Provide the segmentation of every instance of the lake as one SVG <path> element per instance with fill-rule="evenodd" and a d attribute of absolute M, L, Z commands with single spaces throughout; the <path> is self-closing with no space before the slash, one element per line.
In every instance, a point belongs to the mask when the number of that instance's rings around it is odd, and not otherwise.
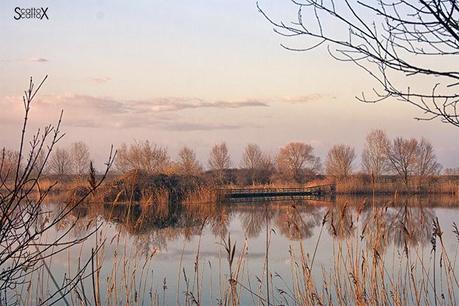
<path fill-rule="evenodd" d="M 361 197 L 337 196 L 336 201 L 302 200 L 214 204 L 172 205 L 165 207 L 156 207 L 97 205 L 79 207 L 46 238 L 53 239 L 71 227 L 71 237 L 84 237 L 97 229 L 86 241 L 52 257 L 47 264 L 59 287 L 74 276 L 78 268 L 87 264 L 86 273 L 79 278 L 67 299 L 68 303 L 74 305 L 94 304 L 94 299 L 98 299 L 102 305 L 266 305 L 271 305 L 336 304 L 348 305 L 361 304 L 455 304 L 459 287 L 455 274 L 457 270 L 458 238 L 454 225 L 459 219 L 459 199 L 448 197 Z M 20 287 L 9 293 L 19 296 L 23 304 L 34 305 L 57 290 L 49 273 L 43 268 L 29 277 L 30 285 Z M 53 214 L 59 205 L 51 204 L 47 206 Z M 92 251 L 99 248 L 97 255 L 90 261 Z"/>

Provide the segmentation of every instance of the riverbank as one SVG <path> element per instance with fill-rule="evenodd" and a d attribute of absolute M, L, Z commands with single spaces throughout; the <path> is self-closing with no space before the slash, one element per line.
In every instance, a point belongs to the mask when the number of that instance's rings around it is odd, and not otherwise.
<path fill-rule="evenodd" d="M 361 195 L 368 195 L 372 194 L 385 195 L 392 195 L 396 194 L 413 195 L 439 194 L 452 195 L 459 195 L 459 177 L 455 176 L 439 176 L 430 178 L 412 177 L 408 180 L 408 184 L 398 177 L 392 176 L 384 176 L 374 181 L 368 176 L 359 175 L 339 180 L 333 180 L 336 184 L 336 194 Z"/>
<path fill-rule="evenodd" d="M 92 197 L 91 200 L 96 202 L 115 203 L 136 202 L 146 205 L 165 203 L 172 201 L 184 203 L 209 203 L 216 202 L 218 194 L 217 190 L 221 187 L 206 176 L 151 175 L 138 171 L 133 171 L 126 174 L 109 176 Z M 406 185 L 398 176 L 384 176 L 373 182 L 369 176 L 356 175 L 342 179 L 337 179 L 320 176 L 311 177 L 306 184 L 300 184 L 289 182 L 278 182 L 269 184 L 251 185 L 244 185 L 230 184 L 222 187 L 229 188 L 279 188 L 292 187 L 299 188 L 322 185 L 335 184 L 336 195 L 358 195 L 362 196 L 381 195 L 391 196 L 404 195 L 443 195 L 459 197 L 459 176 L 440 176 L 428 178 L 411 177 Z M 53 201 L 69 200 L 76 201 L 90 191 L 88 180 L 84 177 L 71 176 L 63 177 L 46 177 L 39 179 L 40 191 L 46 190 L 52 186 L 48 200 Z"/>

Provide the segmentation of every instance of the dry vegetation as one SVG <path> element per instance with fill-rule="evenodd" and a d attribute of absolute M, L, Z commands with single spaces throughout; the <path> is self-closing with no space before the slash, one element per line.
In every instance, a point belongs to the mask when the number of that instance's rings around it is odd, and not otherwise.
<path fill-rule="evenodd" d="M 336 192 L 339 194 L 352 194 L 356 195 L 363 194 L 385 194 L 389 195 L 398 194 L 438 194 L 459 195 L 459 179 L 454 177 L 443 176 L 432 178 L 426 181 L 422 178 L 413 178 L 407 186 L 401 180 L 396 177 L 384 177 L 373 183 L 369 177 L 363 176 L 353 176 L 345 179 L 336 181 Z"/>

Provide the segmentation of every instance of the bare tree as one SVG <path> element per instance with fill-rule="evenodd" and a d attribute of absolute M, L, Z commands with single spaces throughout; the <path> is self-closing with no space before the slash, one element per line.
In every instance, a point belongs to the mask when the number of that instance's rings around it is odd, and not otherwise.
<path fill-rule="evenodd" d="M 401 176 L 405 184 L 408 185 L 408 181 L 409 177 L 415 173 L 417 164 L 418 145 L 418 141 L 414 138 L 410 139 L 405 139 L 400 137 L 396 137 L 393 141 L 391 145 L 388 150 L 388 157 L 391 165 L 391 169 L 396 173 Z"/>
<path fill-rule="evenodd" d="M 379 89 L 375 89 L 373 98 L 363 94 L 359 99 L 366 102 L 376 102 L 392 97 L 413 105 L 423 111 L 427 115 L 416 119 L 427 120 L 438 118 L 455 126 L 459 126 L 459 117 L 457 112 L 459 75 L 456 68 L 450 69 L 449 63 L 455 63 L 459 48 L 459 6 L 456 0 L 376 1 L 360 1 L 356 0 L 340 1 L 306 0 L 302 1 L 288 0 L 296 7 L 297 13 L 293 21 L 276 21 L 257 5 L 264 17 L 274 26 L 275 32 L 289 39 L 298 38 L 306 38 L 306 45 L 299 48 L 282 45 L 286 49 L 296 51 L 307 51 L 326 44 L 330 55 L 337 60 L 351 62 L 367 72 L 378 84 Z M 427 90 L 425 84 L 431 84 Z"/>
<path fill-rule="evenodd" d="M 371 176 L 373 183 L 383 174 L 389 170 L 390 163 L 387 155 L 387 151 L 390 145 L 390 141 L 387 137 L 384 131 L 380 130 L 373 130 L 368 134 L 366 138 L 366 142 L 362 154 L 362 168 L 367 174 Z"/>
<path fill-rule="evenodd" d="M 49 163 L 46 159 L 46 155 L 44 151 L 42 151 L 37 155 L 36 162 L 36 166 L 31 172 L 31 177 L 35 177 L 44 176 L 48 174 L 49 174 Z M 39 168 L 42 171 L 38 172 Z"/>
<path fill-rule="evenodd" d="M 2 154 L 0 161 L 0 305 L 15 304 L 14 300 L 17 295 L 17 287 L 26 283 L 28 276 L 42 268 L 49 273 L 50 278 L 55 287 L 56 291 L 49 290 L 45 299 L 36 302 L 41 305 L 50 305 L 62 300 L 68 304 L 65 296 L 84 278 L 88 276 L 85 271 L 92 258 L 80 265 L 74 277 L 68 275 L 58 284 L 48 268 L 46 259 L 83 241 L 93 233 L 91 232 L 79 238 L 72 238 L 69 234 L 77 222 L 71 222 L 66 230 L 55 232 L 51 235 L 47 234 L 52 231 L 55 226 L 61 222 L 96 189 L 99 187 L 113 161 L 114 155 L 110 154 L 107 164 L 107 168 L 101 181 L 93 183 L 79 201 L 63 203 L 56 212 L 51 214 L 48 209 L 44 209 L 44 201 L 55 185 L 51 185 L 44 190 L 40 185 L 40 177 L 56 145 L 63 136 L 60 130 L 62 112 L 56 125 L 49 125 L 33 134 L 31 139 L 28 143 L 26 137 L 31 106 L 37 93 L 45 82 L 46 76 L 36 89 L 31 79 L 23 98 L 24 108 L 24 117 L 17 156 L 16 164 L 13 168 L 14 178 L 8 181 L 3 175 L 6 164 L 6 155 Z M 43 163 L 39 159 L 39 155 L 43 155 Z M 25 148 L 29 142 L 29 149 Z"/>
<path fill-rule="evenodd" d="M 129 157 L 130 155 L 128 146 L 124 143 L 117 149 L 118 153 L 115 163 L 115 167 L 118 172 L 124 173 L 132 169 L 132 166 L 133 162 L 131 162 L 131 158 Z"/>
<path fill-rule="evenodd" d="M 59 175 L 67 175 L 72 174 L 72 161 L 70 153 L 65 149 L 63 148 L 56 148 L 49 162 L 49 169 L 52 174 Z"/>
<path fill-rule="evenodd" d="M 303 182 L 304 178 L 306 174 L 314 174 L 319 166 L 318 158 L 313 155 L 313 147 L 308 144 L 297 142 L 292 142 L 281 148 L 277 156 L 277 166 L 278 170 L 285 178 L 294 180 L 297 182 Z"/>
<path fill-rule="evenodd" d="M 418 145 L 416 163 L 416 174 L 422 178 L 426 178 L 434 175 L 438 175 L 440 172 L 442 167 L 437 161 L 437 159 L 433 147 L 429 141 L 423 138 L 422 138 Z"/>
<path fill-rule="evenodd" d="M 248 144 L 245 148 L 243 154 L 241 162 L 241 167 L 247 169 L 255 169 L 260 168 L 263 163 L 263 159 L 264 157 L 262 152 L 260 148 L 257 144 Z"/>
<path fill-rule="evenodd" d="M 269 177 L 274 167 L 270 156 L 262 152 L 261 148 L 256 144 L 248 144 L 244 150 L 241 162 L 241 168 L 248 170 L 248 174 L 251 184 L 255 183 L 261 180 L 266 181 L 268 175 Z"/>
<path fill-rule="evenodd" d="M 447 175 L 454 176 L 458 176 L 459 174 L 459 168 L 455 167 L 457 168 L 448 168 L 444 169 L 444 174 Z"/>
<path fill-rule="evenodd" d="M 180 151 L 178 155 L 179 155 L 178 168 L 180 174 L 185 175 L 199 175 L 202 171 L 202 167 L 198 160 L 197 160 L 195 152 L 191 149 L 187 147 L 183 147 Z"/>
<path fill-rule="evenodd" d="M 252 178 L 252 183 L 261 183 L 265 184 L 270 182 L 272 177 L 275 172 L 275 163 L 271 155 L 264 153 L 260 165 L 259 163 L 259 168 L 256 169 L 254 174 Z"/>
<path fill-rule="evenodd" d="M 89 148 L 84 142 L 80 141 L 72 144 L 71 144 L 69 152 L 72 163 L 73 173 L 78 175 L 82 175 L 88 173 L 89 169 L 90 157 Z"/>
<path fill-rule="evenodd" d="M 215 170 L 222 170 L 227 169 L 230 167 L 231 163 L 231 159 L 227 148 L 226 143 L 222 142 L 224 143 L 214 145 L 210 152 L 209 161 L 208 161 L 210 169 Z"/>
<path fill-rule="evenodd" d="M 211 150 L 208 162 L 210 170 L 214 170 L 220 183 L 224 183 L 224 171 L 230 167 L 231 163 L 231 159 L 227 148 L 226 143 L 222 142 L 224 143 L 214 145 Z"/>
<path fill-rule="evenodd" d="M 327 159 L 325 164 L 326 170 L 326 174 L 330 176 L 340 177 L 341 178 L 346 177 L 352 174 L 352 165 L 355 158 L 355 151 L 352 147 L 345 145 L 334 145 L 329 151 L 327 155 Z"/>
<path fill-rule="evenodd" d="M 152 174 L 164 173 L 170 164 L 170 158 L 167 152 L 167 149 L 156 145 L 151 145 L 149 141 L 137 142 L 128 146 L 124 143 L 118 150 L 118 154 L 115 166 L 119 171 L 124 173 L 131 170 L 142 170 Z"/>

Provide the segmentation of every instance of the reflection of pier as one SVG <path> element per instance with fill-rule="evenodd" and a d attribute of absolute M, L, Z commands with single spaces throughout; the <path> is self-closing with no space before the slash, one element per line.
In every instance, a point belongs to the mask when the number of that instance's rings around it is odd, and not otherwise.
<path fill-rule="evenodd" d="M 277 188 L 273 187 L 253 188 L 226 188 L 218 189 L 218 199 L 221 201 L 228 201 L 235 202 L 259 200 L 275 200 L 304 199 L 310 199 L 314 200 L 326 198 L 330 199 L 334 199 L 335 195 L 335 185 L 319 185 L 317 186 L 301 187 L 291 188 L 293 187 Z"/>

